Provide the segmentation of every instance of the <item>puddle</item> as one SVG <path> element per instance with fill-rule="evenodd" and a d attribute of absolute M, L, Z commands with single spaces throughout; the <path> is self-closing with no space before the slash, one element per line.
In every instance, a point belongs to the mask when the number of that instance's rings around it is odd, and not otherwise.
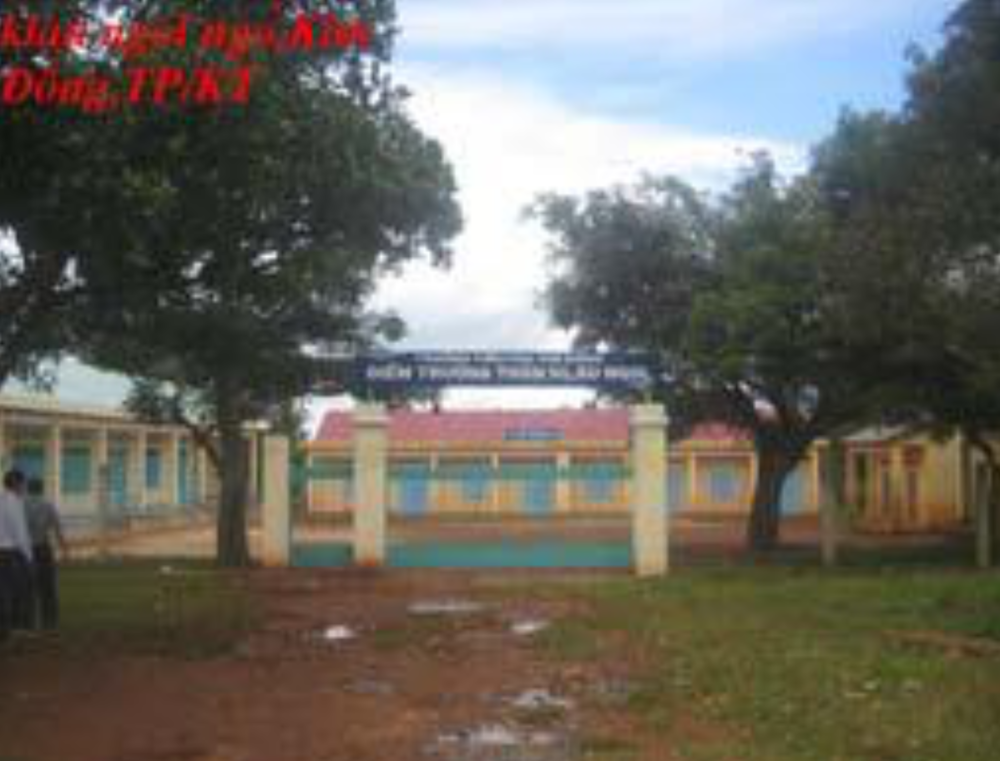
<path fill-rule="evenodd" d="M 511 631 L 514 635 L 522 637 L 528 637 L 539 633 L 549 628 L 551 622 L 543 620 L 525 620 L 516 622 L 511 625 Z"/>
<path fill-rule="evenodd" d="M 420 616 L 449 615 L 467 615 L 481 612 L 486 609 L 486 605 L 474 601 L 454 599 L 448 600 L 432 600 L 418 601 L 411 604 L 408 609 L 410 614 Z"/>
<path fill-rule="evenodd" d="M 389 682 L 376 680 L 365 679 L 361 679 L 350 683 L 346 686 L 347 690 L 356 694 L 374 696 L 387 697 L 395 694 L 396 690 L 395 686 Z"/>
<path fill-rule="evenodd" d="M 599 703 L 608 706 L 624 706 L 636 692 L 637 686 L 629 680 L 617 678 L 611 678 L 596 681 L 591 685 L 589 691 Z M 683 690 L 686 685 L 675 681 L 675 686 Z"/>
<path fill-rule="evenodd" d="M 528 711 L 544 711 L 548 710 L 567 711 L 573 708 L 573 702 L 568 699 L 559 697 L 545 689 L 539 688 L 526 690 L 509 701 L 511 706 L 518 709 Z"/>
<path fill-rule="evenodd" d="M 573 758 L 568 737 L 555 732 L 528 730 L 502 724 L 487 724 L 474 728 L 440 735 L 433 744 L 426 749 L 427 755 L 454 761 L 569 761 Z"/>
<path fill-rule="evenodd" d="M 352 640 L 357 637 L 357 633 L 349 627 L 341 625 L 334 625 L 323 630 L 319 637 L 325 641 L 331 643 L 338 643 Z"/>

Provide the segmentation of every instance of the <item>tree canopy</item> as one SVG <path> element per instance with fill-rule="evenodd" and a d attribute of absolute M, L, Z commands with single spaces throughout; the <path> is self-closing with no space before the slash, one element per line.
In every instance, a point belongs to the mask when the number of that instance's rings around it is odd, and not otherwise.
<path fill-rule="evenodd" d="M 289 400 L 309 392 L 326 348 L 370 340 L 399 328 L 393 316 L 369 314 L 365 305 L 378 275 L 422 254 L 441 264 L 450 258 L 449 240 L 461 226 L 451 171 L 439 145 L 421 133 L 407 113 L 404 93 L 387 74 L 396 29 L 394 4 L 388 1 L 263 3 L 246 0 L 225 4 L 184 0 L 119 3 L 115 8 L 124 27 L 185 12 L 240 22 L 265 21 L 282 30 L 315 13 L 333 12 L 362 20 L 371 34 L 366 49 L 336 47 L 278 51 L 264 47 L 247 52 L 245 63 L 254 67 L 253 93 L 245 105 L 200 106 L 181 102 L 139 105 L 110 114 L 74 116 L 84 124 L 78 160 L 65 160 L 54 173 L 61 187 L 77 188 L 81 204 L 41 183 L 35 187 L 4 189 L 20 243 L 36 226 L 65 236 L 51 243 L 73 292 L 69 318 L 59 321 L 66 340 L 89 361 L 140 380 L 131 402 L 139 412 L 188 424 L 208 449 L 222 482 L 218 537 L 218 559 L 229 566 L 248 563 L 245 514 L 247 462 L 242 428 L 250 420 L 280 417 Z M 225 50 L 207 50 L 192 38 L 185 47 L 166 47 L 144 55 L 144 66 L 168 65 L 189 72 L 208 63 L 224 64 Z M 53 152 L 39 143 L 47 134 L 34 127 L 10 135 L 24 140 L 24 157 Z M 50 109 L 29 106 L 5 113 L 5 120 L 36 119 L 45 127 Z M 100 60 L 112 76 L 125 77 L 128 60 L 112 49 Z M 75 234 L 86 223 L 88 236 Z"/>
<path fill-rule="evenodd" d="M 782 485 L 816 439 L 858 422 L 864 405 L 836 331 L 827 274 L 829 224 L 818 195 L 810 182 L 784 183 L 768 158 L 761 155 L 728 192 L 719 198 L 708 197 L 675 178 L 649 179 L 637 186 L 592 192 L 584 198 L 543 197 L 534 209 L 550 236 L 554 275 L 547 291 L 547 303 L 556 324 L 573 331 L 580 346 L 646 350 L 661 359 L 666 380 L 659 390 L 679 430 L 705 420 L 725 422 L 751 433 L 758 454 L 756 487 L 748 536 L 753 547 L 767 550 L 777 541 Z"/>
<path fill-rule="evenodd" d="M 871 361 L 858 370 L 879 377 L 879 406 L 885 416 L 915 422 L 943 432 L 960 431 L 984 458 L 995 485 L 1000 484 L 1000 246 L 1000 20 L 1000 7 L 988 0 L 966 0 L 947 21 L 943 47 L 932 56 L 915 50 L 905 106 L 898 114 L 845 114 L 832 135 L 817 150 L 814 172 L 831 208 L 839 208 L 837 236 L 841 262 L 838 278 L 849 296 L 845 340 L 866 349 Z M 995 488 L 991 499 L 995 533 L 1000 496 Z"/>

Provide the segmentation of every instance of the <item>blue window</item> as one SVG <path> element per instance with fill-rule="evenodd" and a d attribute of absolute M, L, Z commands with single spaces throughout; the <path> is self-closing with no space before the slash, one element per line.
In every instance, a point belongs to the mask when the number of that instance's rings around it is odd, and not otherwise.
<path fill-rule="evenodd" d="M 709 471 L 709 491 L 711 501 L 715 503 L 729 504 L 737 501 L 739 497 L 739 473 L 733 465 L 717 465 L 711 467 Z"/>
<path fill-rule="evenodd" d="M 186 505 L 190 504 L 189 481 L 189 460 L 187 442 L 183 440 L 180 443 L 178 454 L 178 494 L 180 505 Z"/>
<path fill-rule="evenodd" d="M 146 453 L 146 486 L 150 489 L 160 489 L 162 482 L 162 454 L 159 449 L 149 448 Z"/>
<path fill-rule="evenodd" d="M 69 495 L 86 494 L 90 492 L 92 487 L 91 480 L 92 473 L 91 452 L 88 446 L 68 446 L 63 448 L 61 464 L 62 476 L 62 494 Z"/>
<path fill-rule="evenodd" d="M 796 514 L 805 511 L 805 497 L 806 475 L 805 469 L 801 466 L 788 475 L 782 488 L 781 505 L 782 512 L 786 514 Z"/>
<path fill-rule="evenodd" d="M 461 500 L 466 503 L 476 504 L 486 502 L 488 495 L 488 489 L 490 477 L 490 468 L 488 463 L 478 462 L 470 462 L 466 463 L 456 463 L 451 466 L 455 475 L 459 480 L 461 491 Z"/>
<path fill-rule="evenodd" d="M 425 513 L 428 509 L 430 476 L 428 463 L 423 461 L 395 463 L 390 469 L 390 475 L 396 488 L 390 492 L 396 497 L 391 509 L 403 515 L 419 515 Z"/>
<path fill-rule="evenodd" d="M 43 478 L 45 469 L 45 451 L 43 446 L 35 445 L 20 445 L 15 448 L 12 454 L 12 466 L 20 471 L 30 478 Z"/>

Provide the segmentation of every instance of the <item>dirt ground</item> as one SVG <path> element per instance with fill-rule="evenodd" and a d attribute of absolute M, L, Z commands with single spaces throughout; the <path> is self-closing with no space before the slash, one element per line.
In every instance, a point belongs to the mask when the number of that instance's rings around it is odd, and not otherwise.
<path fill-rule="evenodd" d="M 627 664 L 559 660 L 538 644 L 537 624 L 576 614 L 566 599 L 539 600 L 532 592 L 535 576 L 450 573 L 258 572 L 249 581 L 265 612 L 263 626 L 228 654 L 208 661 L 110 655 L 85 660 L 38 655 L 0 663 L 0 760 L 11 761 L 405 761 L 428 758 L 446 761 L 563 761 L 616 756 L 592 755 L 587 748 L 609 732 L 636 740 L 623 709 L 631 676 Z M 667 738 L 646 738 L 641 755 L 628 758 L 671 759 Z"/>

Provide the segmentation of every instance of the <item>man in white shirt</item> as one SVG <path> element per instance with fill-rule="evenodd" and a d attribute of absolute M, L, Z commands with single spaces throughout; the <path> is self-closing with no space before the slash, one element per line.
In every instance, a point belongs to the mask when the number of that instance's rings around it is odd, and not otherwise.
<path fill-rule="evenodd" d="M 13 469 L 4 476 L 3 489 L 0 493 L 0 640 L 4 639 L 12 629 L 30 629 L 32 622 L 31 571 L 32 547 L 27 525 L 23 501 L 25 477 L 19 470 Z"/>

